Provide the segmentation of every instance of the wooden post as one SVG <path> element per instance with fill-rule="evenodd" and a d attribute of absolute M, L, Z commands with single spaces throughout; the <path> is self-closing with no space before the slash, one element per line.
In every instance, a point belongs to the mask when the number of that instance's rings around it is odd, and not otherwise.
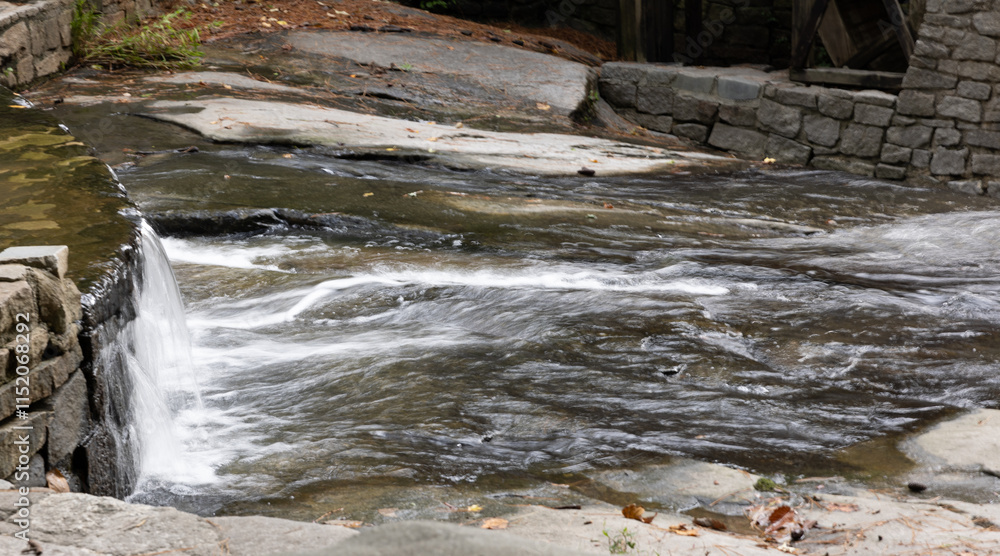
<path fill-rule="evenodd" d="M 693 41 L 697 44 L 699 35 L 703 29 L 703 15 L 702 0 L 685 0 L 685 32 L 687 39 Z"/>
<path fill-rule="evenodd" d="M 674 51 L 674 7 L 673 0 L 639 0 L 641 15 L 639 19 L 642 26 L 642 48 L 645 62 L 671 62 Z"/>
<path fill-rule="evenodd" d="M 815 38 L 820 24 L 829 4 L 829 0 L 799 0 L 793 11 L 794 18 L 793 27 L 793 40 L 791 58 L 791 69 L 803 69 Z"/>
<path fill-rule="evenodd" d="M 883 0 L 888 15 L 890 19 L 890 23 L 896 35 L 907 61 L 912 57 L 914 49 L 914 40 L 906 21 L 906 17 L 903 12 L 897 0 Z"/>
<path fill-rule="evenodd" d="M 639 43 L 639 22 L 638 18 L 639 6 L 642 0 L 619 0 L 619 17 L 617 39 L 618 54 L 620 58 L 626 61 L 638 61 L 638 54 L 637 50 Z"/>

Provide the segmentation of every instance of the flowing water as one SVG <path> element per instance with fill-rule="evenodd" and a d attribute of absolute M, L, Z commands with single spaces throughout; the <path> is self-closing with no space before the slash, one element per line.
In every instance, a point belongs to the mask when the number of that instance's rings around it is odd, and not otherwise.
<path fill-rule="evenodd" d="M 558 497 L 550 484 L 576 481 L 599 469 L 631 467 L 687 456 L 773 473 L 861 472 L 841 455 L 845 448 L 911 431 L 963 407 L 998 407 L 1000 387 L 996 366 L 1000 349 L 1000 214 L 996 201 L 864 180 L 836 173 L 796 171 L 594 179 L 537 179 L 485 172 L 461 173 L 375 161 L 338 160 L 320 151 L 217 148 L 213 151 L 145 163 L 121 175 L 132 196 L 160 223 L 178 232 L 177 215 L 199 210 L 283 208 L 305 211 L 319 226 L 273 224 L 265 233 L 167 237 L 163 242 L 181 285 L 203 403 L 176 410 L 177 441 L 146 460 L 170 465 L 147 469 L 135 500 L 167 503 L 204 513 L 268 513 L 310 520 L 339 508 L 337 515 L 378 522 L 378 507 L 407 508 L 407 517 L 440 517 L 439 509 L 506 493 Z"/>

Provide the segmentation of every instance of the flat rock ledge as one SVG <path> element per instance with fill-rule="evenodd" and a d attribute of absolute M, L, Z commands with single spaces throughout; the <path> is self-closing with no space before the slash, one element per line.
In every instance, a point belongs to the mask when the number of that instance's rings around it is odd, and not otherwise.
<path fill-rule="evenodd" d="M 391 159 L 426 161 L 457 169 L 495 169 L 542 175 L 575 175 L 585 166 L 599 175 L 637 174 L 670 170 L 679 166 L 735 163 L 733 159 L 705 153 L 681 152 L 590 137 L 541 133 L 528 134 L 486 131 L 399 120 L 323 107 L 227 98 L 191 101 L 158 101 L 149 105 L 145 116 L 187 127 L 212 140 L 223 142 L 324 146 L 352 153 Z"/>
<path fill-rule="evenodd" d="M 1000 410 L 978 409 L 937 425 L 928 431 L 903 444 L 904 450 L 917 461 L 942 470 L 953 471 L 980 472 L 1000 478 Z"/>

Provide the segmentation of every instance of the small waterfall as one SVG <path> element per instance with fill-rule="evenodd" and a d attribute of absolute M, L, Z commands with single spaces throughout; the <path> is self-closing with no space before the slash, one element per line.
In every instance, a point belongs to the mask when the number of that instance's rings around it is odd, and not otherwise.
<path fill-rule="evenodd" d="M 139 491 L 149 482 L 164 478 L 181 478 L 189 482 L 203 482 L 212 476 L 211 469 L 197 468 L 187 456 L 190 446 L 190 432 L 185 439 L 174 424 L 179 412 L 200 409 L 201 403 L 181 295 L 171 267 L 159 238 L 147 223 L 143 222 L 141 228 L 141 250 L 138 270 L 135 274 L 133 300 L 134 318 L 105 333 L 97 364 L 108 378 L 111 413 L 107 422 L 115 424 L 110 431 L 117 449 L 117 475 L 124 483 L 118 495 L 133 494 L 132 487 Z"/>

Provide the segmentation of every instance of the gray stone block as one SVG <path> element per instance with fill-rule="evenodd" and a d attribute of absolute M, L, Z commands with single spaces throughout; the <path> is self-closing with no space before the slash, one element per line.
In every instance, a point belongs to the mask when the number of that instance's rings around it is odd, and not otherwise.
<path fill-rule="evenodd" d="M 803 125 L 806 137 L 811 142 L 823 146 L 830 147 L 834 147 L 839 139 L 840 135 L 840 121 L 835 119 L 815 114 L 805 116 Z"/>
<path fill-rule="evenodd" d="M 933 128 L 922 125 L 915 125 L 904 127 L 890 127 L 887 132 L 887 140 L 891 143 L 905 147 L 916 148 L 926 147 L 930 144 Z"/>
<path fill-rule="evenodd" d="M 898 110 L 900 114 L 919 116 L 933 116 L 936 114 L 935 105 L 935 97 L 932 93 L 927 93 L 911 90 L 905 90 L 900 93 L 898 103 Z"/>
<path fill-rule="evenodd" d="M 910 164 L 915 168 L 921 169 L 925 169 L 929 167 L 931 158 L 931 154 L 929 150 L 915 149 L 912 155 Z"/>
<path fill-rule="evenodd" d="M 958 80 L 956 76 L 911 66 L 904 77 L 903 84 L 904 89 L 954 89 Z"/>
<path fill-rule="evenodd" d="M 706 94 L 710 94 L 714 86 L 716 79 L 715 75 L 708 75 L 699 73 L 683 72 L 678 73 L 673 83 L 674 89 Z"/>
<path fill-rule="evenodd" d="M 906 172 L 906 168 L 904 167 L 888 165 L 888 164 L 881 163 L 876 165 L 875 172 L 875 177 L 882 179 L 897 180 L 901 180 L 905 178 Z"/>
<path fill-rule="evenodd" d="M 819 89 L 812 87 L 778 87 L 775 93 L 775 101 L 786 106 L 799 106 L 813 109 L 817 108 L 817 98 Z"/>
<path fill-rule="evenodd" d="M 980 101 L 949 95 L 943 97 L 937 104 L 936 109 L 939 116 L 955 118 L 969 122 L 980 122 L 982 119 L 982 107 Z"/>
<path fill-rule="evenodd" d="M 51 465 L 65 460 L 78 446 L 89 429 L 89 406 L 86 382 L 83 372 L 73 372 L 69 379 L 46 400 L 45 405 L 52 413 L 52 418 L 48 428 L 48 438 L 47 455 Z"/>
<path fill-rule="evenodd" d="M 617 108 L 636 108 L 636 103 L 637 87 L 635 83 L 613 80 L 606 80 L 602 79 L 599 83 L 599 90 L 601 98 L 605 100 L 613 106 Z"/>
<path fill-rule="evenodd" d="M 18 318 L 19 313 L 29 315 L 29 325 L 34 325 L 37 315 L 34 292 L 27 281 L 19 281 L 17 282 L 0 282 L 0 347 L 14 340 L 17 333 L 15 327 L 18 322 L 23 322 L 24 318 Z"/>
<path fill-rule="evenodd" d="M 28 270 L 26 266 L 15 264 L 7 264 L 3 265 L 0 265 L 0 282 L 14 282 L 28 279 L 27 278 L 28 274 L 27 275 Z"/>
<path fill-rule="evenodd" d="M 812 154 L 812 149 L 807 146 L 775 134 L 771 134 L 768 139 L 765 151 L 766 155 L 774 158 L 780 162 L 803 165 L 808 164 Z"/>
<path fill-rule="evenodd" d="M 673 125 L 673 120 L 669 115 L 657 116 L 645 114 L 635 114 L 635 123 L 647 129 L 664 133 L 670 133 Z"/>
<path fill-rule="evenodd" d="M 845 120 L 852 117 L 854 109 L 854 101 L 827 94 L 817 96 L 817 106 L 820 113 L 829 117 Z"/>
<path fill-rule="evenodd" d="M 883 128 L 878 127 L 868 126 L 853 123 L 848 125 L 842 133 L 840 145 L 840 151 L 845 154 L 863 157 L 873 157 L 878 156 L 881 150 L 884 134 Z"/>
<path fill-rule="evenodd" d="M 952 53 L 951 59 L 962 60 L 993 61 L 997 53 L 997 44 L 995 40 L 982 36 L 970 33 L 963 42 L 955 47 Z"/>
<path fill-rule="evenodd" d="M 976 80 L 984 80 L 995 81 L 1000 80 L 1000 68 L 994 62 L 960 61 L 957 65 L 954 71 L 958 76 L 969 79 Z M 950 63 L 950 61 L 942 61 L 939 65 L 939 70 L 946 71 L 940 67 L 946 63 Z"/>
<path fill-rule="evenodd" d="M 937 128 L 934 133 L 934 146 L 953 146 L 958 145 L 961 141 L 962 133 L 956 129 L 948 128 Z"/>
<path fill-rule="evenodd" d="M 1000 198 L 1000 181 L 988 181 L 986 194 L 991 197 L 996 198 Z"/>
<path fill-rule="evenodd" d="M 7 264 L 14 263 L 46 270 L 59 278 L 63 278 L 68 267 L 68 246 L 23 246 L 21 247 L 10 247 L 0 252 L 0 264 Z"/>
<path fill-rule="evenodd" d="M 739 76 L 723 76 L 718 76 L 717 85 L 717 95 L 726 99 L 739 101 L 756 99 L 760 96 L 762 88 L 761 83 L 756 80 Z"/>
<path fill-rule="evenodd" d="M 719 107 L 718 103 L 708 100 L 701 99 L 678 94 L 673 101 L 673 116 L 674 120 L 698 122 L 704 124 L 714 124 Z"/>
<path fill-rule="evenodd" d="M 918 120 L 915 118 L 907 116 L 902 116 L 897 113 L 893 117 L 891 122 L 893 126 L 907 126 L 915 124 Z"/>
<path fill-rule="evenodd" d="M 28 419 L 7 419 L 0 427 L 0 446 L 6 447 L 0 453 L 0 477 L 10 478 L 18 466 L 19 451 L 13 448 L 20 445 L 13 442 L 20 441 L 25 442 L 28 457 L 35 455 L 44 446 L 46 439 L 46 433 L 51 416 L 50 412 L 34 409 L 28 411 Z M 32 427 L 31 431 L 20 430 L 13 428 L 23 426 Z M 18 485 L 22 482 L 11 481 Z M 44 469 L 42 475 L 44 481 Z"/>
<path fill-rule="evenodd" d="M 739 104 L 735 105 L 723 104 L 719 106 L 719 119 L 724 122 L 739 127 L 754 127 L 756 123 L 756 106 Z"/>
<path fill-rule="evenodd" d="M 853 100 L 857 103 L 871 104 L 877 106 L 891 108 L 896 105 L 898 97 L 895 95 L 881 91 L 873 90 L 865 90 L 854 93 Z"/>
<path fill-rule="evenodd" d="M 884 107 L 867 104 L 859 104 L 855 105 L 854 116 L 854 121 L 861 124 L 885 127 L 890 124 L 894 113 L 893 109 Z"/>
<path fill-rule="evenodd" d="M 789 138 L 794 138 L 798 133 L 801 128 L 802 122 L 802 113 L 799 109 L 785 106 L 776 102 L 764 99 L 761 103 L 757 113 L 759 125 L 763 129 L 774 132 Z"/>
<path fill-rule="evenodd" d="M 891 144 L 892 143 L 885 143 L 882 148 L 880 159 L 882 163 L 893 164 L 907 164 L 911 161 L 912 149 Z"/>
<path fill-rule="evenodd" d="M 50 330 L 57 334 L 61 334 L 66 331 L 70 323 L 74 321 L 74 315 L 80 313 L 71 306 L 74 304 L 79 305 L 80 299 L 67 298 L 62 281 L 52 277 L 49 273 L 31 269 L 31 282 L 34 286 L 39 311 L 38 318 L 47 325 Z"/>
<path fill-rule="evenodd" d="M 937 59 L 945 59 L 951 56 L 951 51 L 949 47 L 931 40 L 922 38 L 916 42 L 914 50 L 914 55 Z"/>
<path fill-rule="evenodd" d="M 989 84 L 972 81 L 963 81 L 958 84 L 957 93 L 961 97 L 978 100 L 987 100 L 990 98 L 992 90 Z"/>
<path fill-rule="evenodd" d="M 641 112 L 657 115 L 668 114 L 672 112 L 674 97 L 674 92 L 671 83 L 677 74 L 672 71 L 665 71 L 661 68 L 654 67 L 650 69 L 646 76 L 640 80 L 637 87 L 636 108 Z"/>
<path fill-rule="evenodd" d="M 984 11 L 973 15 L 973 25 L 978 32 L 983 35 L 995 37 L 1000 37 L 1000 13 L 993 11 Z"/>
<path fill-rule="evenodd" d="M 955 181 L 949 181 L 947 184 L 950 190 L 971 195 L 984 195 L 986 191 L 986 187 L 981 180 L 959 180 Z"/>
<path fill-rule="evenodd" d="M 1000 176 L 1000 155 L 984 154 L 974 154 L 972 157 L 972 170 L 974 174 L 996 176 Z"/>
<path fill-rule="evenodd" d="M 1000 149 L 1000 132 L 980 129 L 969 130 L 964 132 L 965 143 L 972 146 L 984 147 L 996 150 Z"/>
<path fill-rule="evenodd" d="M 934 150 L 930 166 L 931 173 L 935 175 L 961 175 L 965 173 L 966 169 L 966 163 L 969 153 L 968 149 L 947 149 L 942 147 L 938 147 Z"/>
<path fill-rule="evenodd" d="M 602 65 L 600 69 L 600 76 L 601 80 L 608 80 L 625 82 L 629 82 L 633 84 L 638 84 L 639 80 L 645 76 L 648 70 L 649 66 L 645 64 L 630 62 L 610 62 Z"/>
<path fill-rule="evenodd" d="M 762 158 L 767 138 L 760 132 L 735 127 L 720 123 L 715 125 L 707 143 L 717 148 L 741 154 L 754 159 Z"/>
<path fill-rule="evenodd" d="M 687 138 L 700 143 L 705 143 L 708 137 L 709 129 L 707 126 L 693 123 L 675 123 L 673 127 L 673 134 L 678 136 Z"/>

